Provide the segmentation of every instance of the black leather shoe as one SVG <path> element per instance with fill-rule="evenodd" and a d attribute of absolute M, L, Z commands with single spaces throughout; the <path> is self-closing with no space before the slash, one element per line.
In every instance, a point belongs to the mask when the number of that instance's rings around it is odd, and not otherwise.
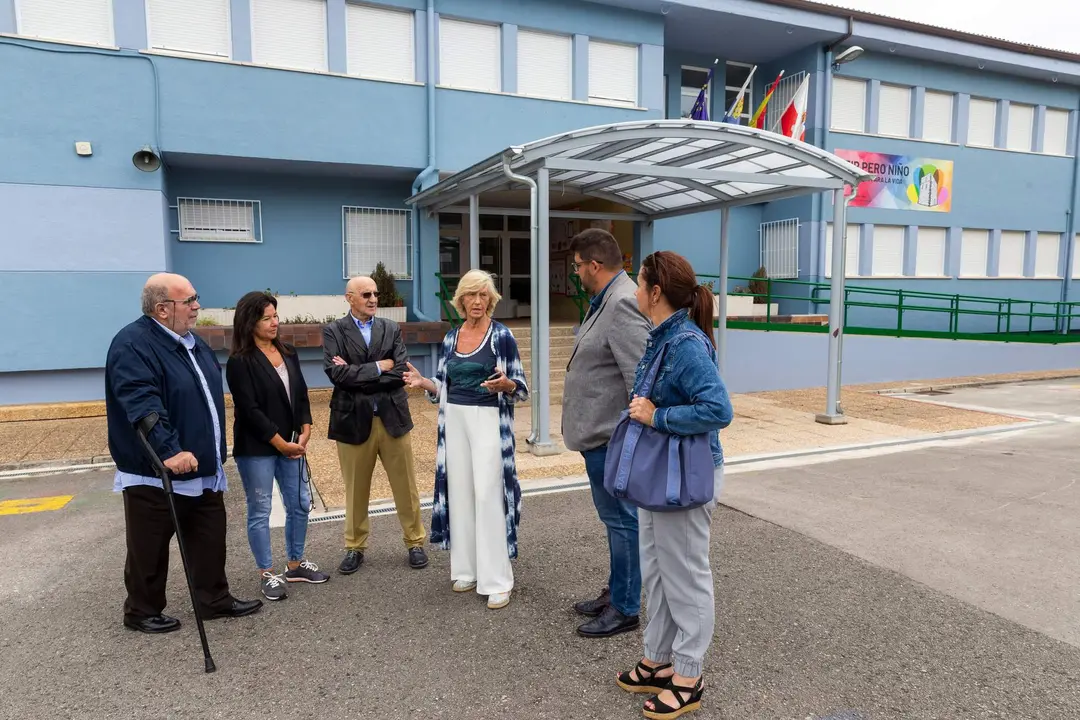
<path fill-rule="evenodd" d="M 639 616 L 626 616 L 613 606 L 609 604 L 598 617 L 578 627 L 577 632 L 581 636 L 591 638 L 605 638 L 636 629 L 639 625 Z"/>
<path fill-rule="evenodd" d="M 589 617 L 595 617 L 601 614 L 602 612 L 610 603 L 611 596 L 609 588 L 605 588 L 597 599 L 579 602 L 574 605 L 574 610 L 580 614 Z"/>
<path fill-rule="evenodd" d="M 264 603 L 258 599 L 247 601 L 238 600 L 234 598 L 230 606 L 224 609 L 214 610 L 203 615 L 203 620 L 211 620 L 224 617 L 228 617 L 237 618 L 252 614 L 260 610 Z"/>
<path fill-rule="evenodd" d="M 363 551 L 357 550 L 348 550 L 338 569 L 340 574 L 348 575 L 356 572 L 364 562 L 364 555 Z"/>
<path fill-rule="evenodd" d="M 177 630 L 182 626 L 178 619 L 168 616 L 159 614 L 157 616 L 135 620 L 125 617 L 123 622 L 125 627 L 142 632 L 150 634 L 161 634 L 171 632 Z"/>
<path fill-rule="evenodd" d="M 408 560 L 409 566 L 413 569 L 421 569 L 427 566 L 430 561 L 422 547 L 409 548 Z"/>

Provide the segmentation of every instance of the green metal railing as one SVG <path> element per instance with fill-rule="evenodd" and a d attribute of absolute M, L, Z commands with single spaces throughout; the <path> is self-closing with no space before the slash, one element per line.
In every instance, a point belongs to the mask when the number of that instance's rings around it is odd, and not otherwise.
<path fill-rule="evenodd" d="M 439 283 L 439 290 L 436 294 L 439 299 L 442 312 L 448 320 L 452 327 L 456 327 L 461 324 L 462 319 L 453 304 L 453 293 L 448 287 L 442 274 L 436 273 L 436 277 Z"/>
<path fill-rule="evenodd" d="M 1080 342 L 1080 302 L 1051 302 L 927 292 L 911 290 L 845 285 L 844 332 L 857 335 L 982 340 L 1055 344 Z M 751 318 L 728 320 L 727 328 L 770 331 L 828 333 L 827 324 L 792 323 L 789 318 L 776 318 L 772 306 L 783 301 L 793 301 L 826 311 L 830 302 L 831 284 L 826 282 L 732 276 L 728 280 L 750 288 L 752 283 L 765 286 L 762 292 L 738 291 L 728 295 L 755 298 L 755 305 L 763 305 L 764 312 Z M 582 322 L 591 302 L 576 275 L 569 275 L 576 292 L 572 297 Z M 461 320 L 447 298 L 452 297 L 440 275 L 440 299 L 452 324 Z M 716 285 L 720 276 L 698 274 L 699 281 Z M 941 329 L 921 329 L 934 324 L 940 325 Z M 927 324 L 928 316 L 939 320 Z M 912 321 L 918 315 L 923 322 Z"/>

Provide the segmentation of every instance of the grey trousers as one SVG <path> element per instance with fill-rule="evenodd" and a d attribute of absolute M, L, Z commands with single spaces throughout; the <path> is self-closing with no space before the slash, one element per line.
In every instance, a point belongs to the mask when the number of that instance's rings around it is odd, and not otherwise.
<path fill-rule="evenodd" d="M 653 663 L 673 663 L 675 673 L 687 677 L 696 677 L 702 674 L 704 657 L 712 639 L 715 620 L 714 587 L 709 558 L 711 520 L 723 483 L 723 465 L 714 470 L 714 500 L 704 506 L 676 512 L 651 512 L 639 509 L 639 542 L 642 580 L 646 595 L 648 623 L 644 633 L 644 656 Z"/>

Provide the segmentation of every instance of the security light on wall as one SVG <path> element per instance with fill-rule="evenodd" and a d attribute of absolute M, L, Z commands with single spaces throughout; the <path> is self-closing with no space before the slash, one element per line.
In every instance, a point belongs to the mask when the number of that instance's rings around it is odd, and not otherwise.
<path fill-rule="evenodd" d="M 840 65 L 845 64 L 854 60 L 861 56 L 865 52 L 863 48 L 859 46 L 853 46 L 839 54 L 834 58 L 833 63 L 834 68 Z"/>

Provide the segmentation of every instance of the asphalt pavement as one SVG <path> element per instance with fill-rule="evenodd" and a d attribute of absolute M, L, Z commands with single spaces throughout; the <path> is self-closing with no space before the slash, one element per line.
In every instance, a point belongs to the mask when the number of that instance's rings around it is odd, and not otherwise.
<path fill-rule="evenodd" d="M 111 475 L 100 473 L 0 482 L 0 499 L 70 494 L 75 497 L 60 510 L 0 518 L 0 718 L 296 718 L 611 719 L 640 717 L 641 700 L 618 690 L 613 675 L 632 666 L 640 655 L 640 631 L 605 640 L 577 638 L 572 602 L 595 594 L 605 582 L 607 549 L 588 494 L 580 491 L 529 497 L 525 501 L 515 593 L 509 607 L 492 612 L 476 594 L 451 592 L 447 553 L 431 551 L 432 565 L 420 571 L 409 570 L 395 515 L 376 517 L 366 563 L 359 573 L 318 586 L 290 587 L 290 597 L 248 618 L 210 621 L 206 630 L 219 671 L 206 676 L 175 544 L 169 585 L 170 611 L 184 622 L 182 631 L 154 638 L 122 628 L 124 529 L 120 499 L 111 493 Z M 722 506 L 715 515 L 712 555 L 717 592 L 717 631 L 707 661 L 704 705 L 693 717 L 874 720 L 881 718 L 1070 718 L 1080 716 L 1080 649 L 795 531 Z M 236 596 L 254 597 L 257 585 L 243 526 L 242 492 L 234 480 L 229 498 L 229 573 Z M 309 527 L 309 556 L 325 569 L 335 568 L 341 553 L 341 524 L 330 522 Z M 925 451 L 913 451 L 879 460 L 890 468 Z M 731 474 L 732 488 L 756 474 Z M 274 530 L 275 552 L 279 558 L 283 531 Z M 870 468 L 865 482 L 874 483 L 878 470 Z"/>

